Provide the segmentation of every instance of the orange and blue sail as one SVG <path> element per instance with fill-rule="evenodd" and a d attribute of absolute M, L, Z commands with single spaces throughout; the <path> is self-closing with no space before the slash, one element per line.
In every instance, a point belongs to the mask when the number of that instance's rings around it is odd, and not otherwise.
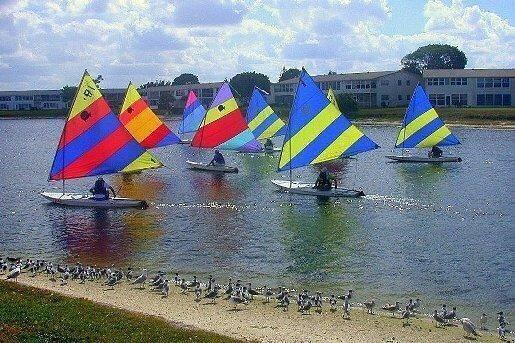
<path fill-rule="evenodd" d="M 369 138 L 354 125 L 339 111 L 316 85 L 308 73 L 302 70 L 290 114 L 290 118 L 286 132 L 279 162 L 278 170 L 282 171 L 333 160 L 342 157 L 347 157 L 379 148 L 379 146 Z"/>
<path fill-rule="evenodd" d="M 231 91 L 229 84 L 225 82 L 218 91 L 199 128 L 192 139 L 191 146 L 203 148 L 217 148 L 225 150 L 232 150 L 242 152 L 257 152 L 262 151 L 262 147 L 251 132 Z"/>
<path fill-rule="evenodd" d="M 68 117 L 63 130 L 49 176 L 49 180 L 57 180 L 77 178 L 121 172 L 131 172 L 145 169 L 156 168 L 163 166 L 156 158 L 138 143 L 111 110 L 96 84 L 89 74 L 85 72 L 78 89 Z"/>
<path fill-rule="evenodd" d="M 189 133 L 196 132 L 201 124 L 206 112 L 205 108 L 192 90 L 190 90 L 187 99 L 183 113 L 183 118 L 179 126 L 178 131 L 179 134 Z"/>
<path fill-rule="evenodd" d="M 267 103 L 262 94 L 259 88 L 255 87 L 252 94 L 247 111 L 247 120 L 249 128 L 257 139 L 260 140 L 268 139 L 277 136 L 281 136 L 285 134 L 286 130 L 285 124 Z"/>
<path fill-rule="evenodd" d="M 129 83 L 119 118 L 122 123 L 132 135 L 145 149 L 149 149 L 159 147 L 175 144 L 181 141 L 158 117 L 152 110 L 141 96 L 133 84 Z"/>
<path fill-rule="evenodd" d="M 460 144 L 458 138 L 452 134 L 431 104 L 427 95 L 421 86 L 417 85 L 412 96 L 404 118 L 402 128 L 399 133 L 395 147 L 402 148 L 424 148 L 436 146 L 447 146 Z"/>

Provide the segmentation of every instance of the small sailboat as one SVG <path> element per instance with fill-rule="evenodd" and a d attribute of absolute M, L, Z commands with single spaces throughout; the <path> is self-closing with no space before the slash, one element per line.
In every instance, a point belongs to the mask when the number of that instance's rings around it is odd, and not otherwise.
<path fill-rule="evenodd" d="M 399 132 L 395 146 L 402 149 L 402 155 L 389 155 L 385 157 L 397 162 L 414 163 L 431 163 L 454 162 L 462 162 L 460 157 L 451 156 L 431 157 L 404 155 L 404 149 L 417 148 L 431 148 L 437 146 L 450 146 L 460 144 L 458 139 L 447 127 L 431 104 L 427 95 L 421 86 L 417 85 L 415 89 L 403 120 L 401 129 Z"/>
<path fill-rule="evenodd" d="M 178 131 L 179 134 L 182 135 L 196 132 L 201 124 L 206 112 L 205 108 L 192 90 L 190 90 L 188 95 L 183 113 L 183 118 L 179 126 Z M 180 144 L 191 144 L 191 140 L 181 139 Z"/>
<path fill-rule="evenodd" d="M 152 110 L 141 96 L 133 84 L 129 83 L 119 117 L 120 120 L 125 127 L 143 148 L 150 149 L 179 143 L 180 139 L 166 126 Z"/>
<path fill-rule="evenodd" d="M 62 180 L 62 192 L 44 192 L 40 194 L 54 203 L 71 206 L 94 207 L 138 207 L 143 208 L 147 206 L 144 200 L 117 197 L 106 200 L 95 200 L 92 196 L 79 193 L 65 193 L 65 180 L 122 172 L 131 172 L 162 167 L 162 163 L 138 143 L 111 110 L 91 76 L 85 71 L 72 104 L 64 127 L 61 136 L 48 179 L 53 181 Z"/>
<path fill-rule="evenodd" d="M 290 180 L 271 180 L 279 189 L 286 192 L 298 194 L 331 197 L 357 197 L 365 195 L 361 190 L 334 188 L 328 190 L 316 190 L 313 183 L 296 182 L 292 181 L 292 169 L 334 160 L 344 156 L 351 156 L 378 148 L 379 146 L 366 136 L 343 115 L 329 100 L 316 85 L 308 73 L 303 69 L 300 76 L 288 123 L 278 167 L 278 172 L 290 170 Z"/>
<path fill-rule="evenodd" d="M 199 128 L 192 139 L 191 146 L 194 147 L 210 149 L 216 148 L 222 150 L 227 150 L 241 152 L 259 152 L 263 149 L 250 130 L 241 112 L 231 91 L 229 84 L 225 82 L 218 91 L 209 109 L 206 113 Z M 214 165 L 190 161 L 186 161 L 192 169 L 222 172 L 237 172 L 237 168 L 224 165 Z"/>
<path fill-rule="evenodd" d="M 254 88 L 247 111 L 247 115 L 246 119 L 250 130 L 256 138 L 261 141 L 284 135 L 286 131 L 285 123 L 281 120 L 272 108 L 267 103 L 262 94 L 263 91 L 257 87 Z M 269 148 L 264 145 L 264 152 L 270 153 L 280 151 L 280 148 Z"/>

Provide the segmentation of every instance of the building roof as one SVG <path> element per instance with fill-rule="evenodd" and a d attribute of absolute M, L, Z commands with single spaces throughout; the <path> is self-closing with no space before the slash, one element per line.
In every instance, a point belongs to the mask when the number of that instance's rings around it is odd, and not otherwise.
<path fill-rule="evenodd" d="M 515 77 L 515 69 L 429 69 L 423 71 L 423 78 L 434 77 L 511 77 L 511 78 Z"/>
<path fill-rule="evenodd" d="M 9 90 L 4 91 L 0 91 L 0 95 L 38 95 L 62 93 L 61 92 L 60 88 L 59 90 L 52 89 L 50 90 L 19 90 L 7 91 Z"/>
<path fill-rule="evenodd" d="M 370 80 L 375 79 L 393 74 L 401 71 L 400 69 L 396 71 L 377 71 L 371 72 L 351 73 L 347 73 L 327 75 L 328 74 L 322 75 L 318 75 L 312 77 L 317 82 L 331 81 L 354 80 Z M 286 83 L 298 83 L 298 77 L 293 79 L 285 80 L 277 83 L 279 84 Z"/>

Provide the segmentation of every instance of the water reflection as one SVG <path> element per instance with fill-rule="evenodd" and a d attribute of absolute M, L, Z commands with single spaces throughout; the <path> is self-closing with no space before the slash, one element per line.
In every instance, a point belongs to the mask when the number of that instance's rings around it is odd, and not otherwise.
<path fill-rule="evenodd" d="M 297 205 L 283 206 L 282 211 L 284 222 L 283 226 L 290 233 L 285 238 L 285 243 L 291 258 L 291 264 L 287 271 L 296 277 L 303 283 L 327 281 L 330 271 L 339 270 L 340 275 L 346 264 L 345 258 L 353 250 L 349 242 L 349 237 L 357 226 L 356 220 L 335 200 L 319 202 L 318 206 L 314 206 L 313 211 L 308 211 L 302 206 Z"/>

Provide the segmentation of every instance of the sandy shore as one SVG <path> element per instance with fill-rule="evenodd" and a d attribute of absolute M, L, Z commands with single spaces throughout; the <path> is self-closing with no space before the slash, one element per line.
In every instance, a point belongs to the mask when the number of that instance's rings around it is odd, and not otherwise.
<path fill-rule="evenodd" d="M 149 315 L 158 316 L 176 325 L 201 329 L 245 340 L 265 342 L 469 342 L 460 325 L 437 328 L 424 314 L 412 319 L 409 326 L 403 326 L 403 320 L 384 313 L 369 315 L 360 308 L 352 308 L 350 320 L 343 319 L 341 306 L 336 313 L 331 313 L 326 303 L 321 314 L 314 312 L 303 315 L 297 311 L 294 302 L 287 312 L 275 307 L 275 303 L 264 304 L 263 299 L 257 298 L 247 306 L 242 306 L 236 311 L 224 298 L 219 298 L 214 305 L 204 299 L 196 303 L 193 293 L 181 294 L 179 287 L 171 286 L 169 298 L 162 298 L 159 294 L 149 291 L 148 285 L 144 290 L 137 289 L 125 282 L 108 291 L 100 282 L 86 282 L 84 285 L 72 280 L 62 287 L 59 282 L 52 282 L 45 276 L 30 277 L 25 273 L 17 280 L 22 284 L 52 291 L 63 295 L 86 299 L 103 304 Z M 491 332 L 481 332 L 481 336 L 477 338 L 477 342 L 499 342 L 498 338 Z"/>

